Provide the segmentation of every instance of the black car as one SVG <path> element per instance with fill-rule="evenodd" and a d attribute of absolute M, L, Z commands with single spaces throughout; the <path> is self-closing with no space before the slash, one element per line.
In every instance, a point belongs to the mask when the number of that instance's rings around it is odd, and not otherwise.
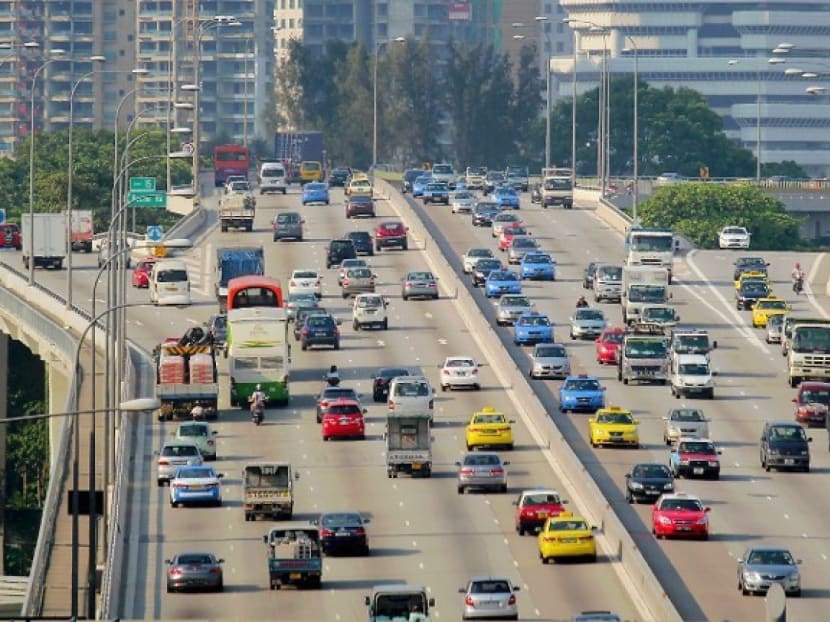
<path fill-rule="evenodd" d="M 316 407 L 316 422 L 321 424 L 322 420 L 323 412 L 329 403 L 337 399 L 344 399 L 353 400 L 359 403 L 359 395 L 354 389 L 340 386 L 334 387 L 326 386 L 317 398 Z"/>
<path fill-rule="evenodd" d="M 322 514 L 318 521 L 321 548 L 324 555 L 355 552 L 363 556 L 369 556 L 370 552 L 368 538 L 365 527 L 369 520 L 356 512 L 334 512 Z"/>
<path fill-rule="evenodd" d="M 769 263 L 760 257 L 740 257 L 734 262 L 733 281 L 737 281 L 741 274 L 752 271 L 753 272 L 757 271 L 766 274 L 768 270 Z"/>
<path fill-rule="evenodd" d="M 773 467 L 777 470 L 788 469 L 810 471 L 810 451 L 809 444 L 813 439 L 807 436 L 805 430 L 802 425 L 791 421 L 772 421 L 765 423 L 760 440 L 760 459 L 761 465 L 768 473 Z"/>
<path fill-rule="evenodd" d="M 661 494 L 674 492 L 674 479 L 668 467 L 661 463 L 641 463 L 633 466 L 631 472 L 626 474 L 626 500 L 630 503 L 642 501 L 655 501 Z"/>
<path fill-rule="evenodd" d="M 412 184 L 416 178 L 424 174 L 424 171 L 421 169 L 409 169 L 403 174 L 403 179 L 401 192 L 405 194 L 409 192 L 410 194 L 412 191 Z"/>
<path fill-rule="evenodd" d="M 602 262 L 593 261 L 589 262 L 583 272 L 583 279 L 582 283 L 583 289 L 590 289 L 593 287 L 593 283 L 596 272 L 598 266 Z"/>
<path fill-rule="evenodd" d="M 352 231 L 347 234 L 347 239 L 351 240 L 355 247 L 357 255 L 365 255 L 374 256 L 374 242 L 372 237 L 369 232 L 363 231 Z"/>
<path fill-rule="evenodd" d="M 471 275 L 473 284 L 475 287 L 483 286 L 490 273 L 494 270 L 499 270 L 503 269 L 501 261 L 497 259 L 484 258 L 480 259 L 476 263 Z"/>
<path fill-rule="evenodd" d="M 311 347 L 325 345 L 333 347 L 334 350 L 340 350 L 340 332 L 336 321 L 331 315 L 313 314 L 307 316 L 304 320 L 303 325 L 300 331 L 300 337 L 301 349 L 305 351 Z"/>
<path fill-rule="evenodd" d="M 392 367 L 379 369 L 373 380 L 373 402 L 386 402 L 388 397 L 389 384 L 393 378 L 401 376 L 408 376 L 412 374 L 406 368 Z"/>
<path fill-rule="evenodd" d="M 769 297 L 771 291 L 769 285 L 766 281 L 759 279 L 745 279 L 736 294 L 736 306 L 737 310 L 751 310 L 759 299 Z"/>
<path fill-rule="evenodd" d="M 348 239 L 335 239 L 330 241 L 327 248 L 326 261 L 326 267 L 339 266 L 343 259 L 350 259 L 357 258 L 357 251 L 352 240 Z"/>
<path fill-rule="evenodd" d="M 351 176 L 351 170 L 347 167 L 336 167 L 330 172 L 328 179 L 328 183 L 330 187 L 338 186 L 341 187 L 345 187 L 347 181 Z"/>
<path fill-rule="evenodd" d="M 224 314 L 216 314 L 211 316 L 205 325 L 214 345 L 221 348 L 225 345 L 227 334 L 227 316 Z"/>
<path fill-rule="evenodd" d="M 492 226 L 492 219 L 502 210 L 496 202 L 478 202 L 473 209 L 471 213 L 472 222 L 473 226 Z"/>

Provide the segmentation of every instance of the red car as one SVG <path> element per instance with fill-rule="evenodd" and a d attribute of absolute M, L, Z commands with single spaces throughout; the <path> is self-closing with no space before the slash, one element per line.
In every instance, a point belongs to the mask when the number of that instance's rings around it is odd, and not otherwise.
<path fill-rule="evenodd" d="M 408 247 L 408 241 L 407 234 L 408 228 L 400 221 L 386 221 L 379 224 L 375 230 L 375 251 L 379 251 L 384 248 L 394 247 L 398 247 L 406 251 Z"/>
<path fill-rule="evenodd" d="M 686 537 L 704 539 L 708 539 L 709 531 L 709 526 L 707 514 L 711 507 L 704 507 L 698 497 L 683 493 L 662 494 L 652 508 L 652 532 L 657 538 L 666 537 Z"/>
<path fill-rule="evenodd" d="M 516 236 L 526 236 L 531 235 L 529 231 L 524 225 L 514 225 L 509 227 L 504 228 L 499 238 L 499 249 L 502 251 L 506 251 L 510 248 L 512 239 Z"/>
<path fill-rule="evenodd" d="M 18 225 L 13 223 L 6 223 L 4 224 L 0 224 L 0 248 L 12 248 L 19 251 L 22 248 L 20 232 Z"/>
<path fill-rule="evenodd" d="M 792 401 L 796 405 L 795 420 L 809 426 L 825 426 L 828 409 L 830 405 L 830 383 L 809 381 L 800 383 L 797 395 Z"/>
<path fill-rule="evenodd" d="M 323 412 L 322 417 L 322 439 L 327 442 L 330 438 L 356 438 L 361 440 L 365 439 L 365 426 L 364 419 L 365 409 L 361 409 L 359 403 L 353 400 L 343 399 L 337 399 L 330 402 Z"/>
<path fill-rule="evenodd" d="M 596 340 L 596 359 L 599 364 L 617 364 L 617 353 L 622 343 L 625 332 L 623 328 L 619 327 L 612 327 L 604 330 Z"/>
<path fill-rule="evenodd" d="M 515 507 L 514 518 L 516 532 L 521 536 L 527 531 L 532 532 L 542 528 L 547 518 L 559 516 L 565 509 L 566 500 L 562 500 L 557 492 L 547 489 L 529 489 L 521 492 L 517 500 L 512 503 Z"/>
<path fill-rule="evenodd" d="M 132 286 L 136 288 L 148 288 L 149 286 L 150 274 L 157 258 L 153 256 L 147 256 L 139 261 L 132 271 Z"/>

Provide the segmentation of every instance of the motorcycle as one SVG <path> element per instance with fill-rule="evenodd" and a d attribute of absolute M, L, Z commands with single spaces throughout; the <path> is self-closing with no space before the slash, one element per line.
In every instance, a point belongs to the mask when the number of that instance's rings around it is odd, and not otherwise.
<path fill-rule="evenodd" d="M 329 387 L 335 387 L 339 386 L 340 382 L 340 378 L 339 374 L 335 373 L 329 373 L 324 377 Z"/>
<path fill-rule="evenodd" d="M 258 426 L 261 424 L 264 418 L 264 404 L 262 400 L 255 400 L 257 401 L 252 401 L 250 409 L 251 411 L 251 417 L 254 424 Z"/>
<path fill-rule="evenodd" d="M 797 278 L 793 280 L 793 292 L 798 295 L 802 292 L 803 288 L 803 279 L 801 278 Z"/>

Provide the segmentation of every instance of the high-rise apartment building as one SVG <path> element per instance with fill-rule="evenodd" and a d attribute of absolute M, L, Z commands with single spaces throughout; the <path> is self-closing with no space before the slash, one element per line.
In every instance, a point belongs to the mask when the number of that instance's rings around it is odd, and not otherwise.
<path fill-rule="evenodd" d="M 633 74 L 636 54 L 639 77 L 655 88 L 686 86 L 705 95 L 713 109 L 724 117 L 726 132 L 755 153 L 760 145 L 761 162 L 796 161 L 812 175 L 827 175 L 830 170 L 830 106 L 824 93 L 830 91 L 830 63 L 826 60 L 830 51 L 830 3 L 817 1 L 789 2 L 759 2 L 755 0 L 738 0 L 689 3 L 683 0 L 644 2 L 632 0 L 598 0 L 589 4 L 581 0 L 559 0 L 574 28 L 577 48 L 576 75 L 579 94 L 597 86 L 603 50 L 608 49 L 610 74 Z M 557 82 L 559 95 L 570 97 L 574 58 L 560 55 L 552 60 L 551 68 L 562 80 Z M 649 121 L 641 117 L 641 127 Z"/>
<path fill-rule="evenodd" d="M 284 60 L 288 57 L 290 41 L 303 41 L 303 0 L 275 0 L 274 27 L 275 42 L 274 46 L 278 61 Z"/>

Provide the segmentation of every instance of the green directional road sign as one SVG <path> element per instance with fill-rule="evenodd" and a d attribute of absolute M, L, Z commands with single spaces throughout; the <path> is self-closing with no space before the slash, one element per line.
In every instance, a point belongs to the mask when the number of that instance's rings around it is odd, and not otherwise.
<path fill-rule="evenodd" d="M 166 208 L 166 194 L 163 192 L 148 192 L 129 192 L 127 198 L 130 206 L 138 208 L 142 207 L 147 208 Z"/>
<path fill-rule="evenodd" d="M 156 192 L 156 179 L 153 177 L 129 177 L 129 188 L 131 192 Z"/>

